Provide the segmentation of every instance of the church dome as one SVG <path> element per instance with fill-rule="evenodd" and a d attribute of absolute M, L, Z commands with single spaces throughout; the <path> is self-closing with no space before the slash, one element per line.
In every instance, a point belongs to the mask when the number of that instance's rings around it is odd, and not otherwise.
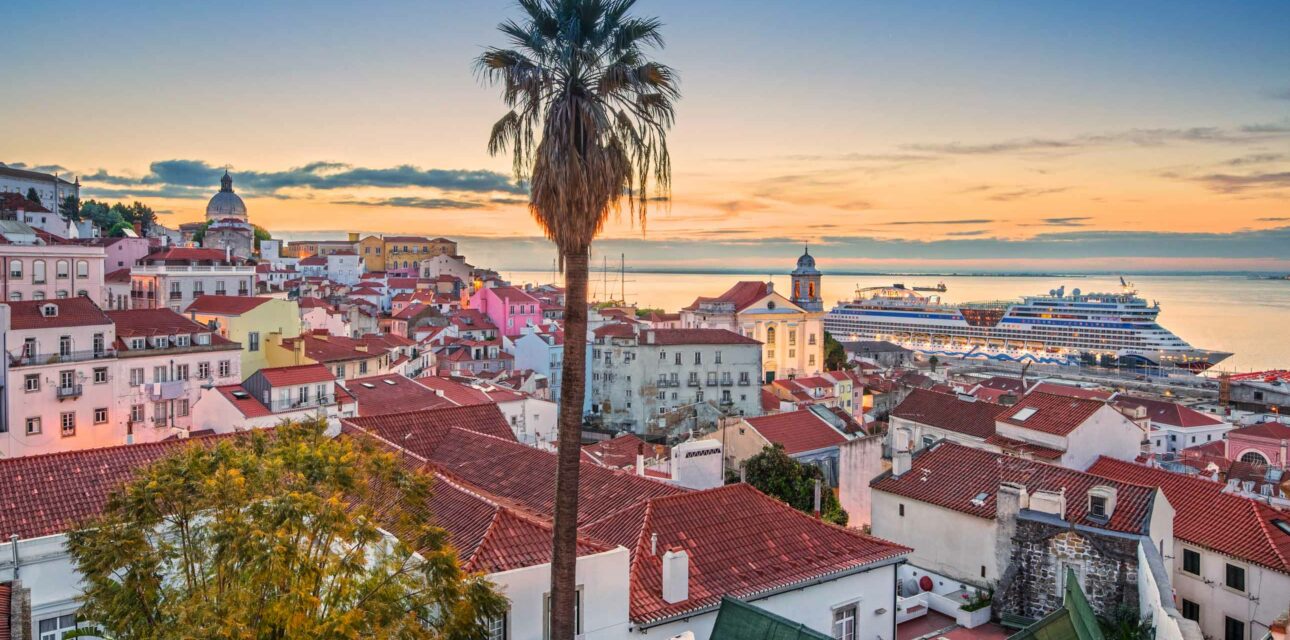
<path fill-rule="evenodd" d="M 818 274 L 814 257 L 809 254 L 809 249 L 804 247 L 804 253 L 797 261 L 796 268 L 793 272 L 794 275 Z"/>
<path fill-rule="evenodd" d="M 214 221 L 232 217 L 244 220 L 248 217 L 246 206 L 240 196 L 234 193 L 232 186 L 232 179 L 227 170 L 221 180 L 221 190 L 210 199 L 206 211 L 207 220 Z"/>

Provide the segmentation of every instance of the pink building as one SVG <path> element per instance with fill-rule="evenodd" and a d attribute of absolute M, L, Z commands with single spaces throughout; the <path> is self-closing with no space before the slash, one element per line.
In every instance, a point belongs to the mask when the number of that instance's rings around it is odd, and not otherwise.
<path fill-rule="evenodd" d="M 107 300 L 104 285 L 104 248 L 99 246 L 91 246 L 65 241 L 49 235 L 31 235 L 21 238 L 16 234 L 5 233 L 0 240 L 0 255 L 3 301 L 11 302 L 68 298 L 78 296 L 87 297 L 99 304 L 106 306 Z"/>
<path fill-rule="evenodd" d="M 1226 457 L 1230 460 L 1259 465 L 1267 465 L 1282 468 L 1290 468 L 1290 425 L 1279 422 L 1265 422 L 1259 424 L 1238 429 L 1227 432 Z"/>
<path fill-rule="evenodd" d="M 519 336 L 526 326 L 539 326 L 543 323 L 541 306 L 541 302 L 529 294 L 517 288 L 509 286 L 482 288 L 473 295 L 470 301 L 470 307 L 483 313 L 502 331 L 502 335 L 509 337 Z"/>

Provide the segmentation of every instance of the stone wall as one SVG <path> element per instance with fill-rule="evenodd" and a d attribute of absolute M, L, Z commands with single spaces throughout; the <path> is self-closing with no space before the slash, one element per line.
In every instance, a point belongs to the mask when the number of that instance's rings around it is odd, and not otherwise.
<path fill-rule="evenodd" d="M 1137 540 L 1076 530 L 1067 526 L 1019 517 L 1013 539 L 1009 581 L 1000 587 L 1006 590 L 998 600 L 1006 613 L 1038 619 L 1062 606 L 1062 576 L 1069 565 L 1081 579 L 1081 586 L 1093 610 L 1099 615 L 1112 616 L 1118 607 L 1123 606 L 1136 613 L 1138 608 L 1137 583 L 1138 579 Z"/>

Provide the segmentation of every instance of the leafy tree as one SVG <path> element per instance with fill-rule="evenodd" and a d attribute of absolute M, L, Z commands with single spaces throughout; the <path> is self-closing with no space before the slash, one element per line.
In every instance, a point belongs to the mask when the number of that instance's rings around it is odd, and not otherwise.
<path fill-rule="evenodd" d="M 843 510 L 837 497 L 825 482 L 822 470 L 816 466 L 799 462 L 788 455 L 781 444 L 765 446 L 762 451 L 748 459 L 744 465 L 745 481 L 765 494 L 778 498 L 796 509 L 808 513 L 813 513 L 815 480 L 821 481 L 821 517 L 826 521 L 845 526 L 849 515 Z M 727 481 L 738 480 L 733 474 Z"/>
<path fill-rule="evenodd" d="M 212 222 L 208 220 L 203 223 L 193 234 L 193 242 L 199 245 L 201 244 L 208 229 Z"/>
<path fill-rule="evenodd" d="M 92 200 L 83 201 L 80 214 L 83 219 L 90 219 L 98 228 L 106 230 L 111 229 L 124 220 L 120 213 L 106 203 Z"/>
<path fill-rule="evenodd" d="M 34 187 L 30 187 L 26 195 L 26 200 L 35 204 L 44 206 L 37 192 Z"/>
<path fill-rule="evenodd" d="M 254 241 L 254 249 L 258 252 L 260 247 L 260 243 L 264 240 L 271 240 L 272 236 L 269 231 L 258 225 L 253 225 Z"/>
<path fill-rule="evenodd" d="M 81 215 L 81 207 L 79 198 L 74 195 L 68 195 L 63 201 L 60 207 L 60 213 L 73 221 L 79 221 L 83 219 Z"/>
<path fill-rule="evenodd" d="M 1140 616 L 1135 608 L 1120 605 L 1106 616 L 1099 616 L 1098 623 L 1104 640 L 1151 640 L 1154 636 L 1154 629 L 1150 620 Z"/>
<path fill-rule="evenodd" d="M 559 425 L 559 454 L 555 493 L 552 577 L 551 637 L 557 640 L 573 638 L 579 458 L 585 379 L 588 270 L 589 249 L 611 212 L 627 208 L 633 220 L 645 222 L 646 206 L 655 193 L 665 197 L 670 181 L 670 160 L 665 137 L 674 120 L 674 102 L 679 98 L 676 75 L 669 67 L 650 60 L 649 50 L 663 46 L 659 20 L 630 15 L 635 0 L 519 0 L 524 15 L 520 21 L 507 20 L 498 26 L 512 48 L 487 48 L 476 61 L 476 68 L 486 82 L 501 85 L 503 102 L 509 110 L 492 128 L 487 146 L 491 154 L 511 153 L 517 177 L 530 185 L 529 210 L 556 247 L 566 279 L 565 333 L 566 341 Z"/>
<path fill-rule="evenodd" d="M 123 237 L 126 235 L 126 231 L 133 231 L 133 225 L 125 221 L 121 221 L 114 224 L 111 228 L 106 231 L 105 235 L 108 237 Z"/>
<path fill-rule="evenodd" d="M 833 371 L 838 371 L 851 366 L 848 361 L 845 349 L 842 344 L 833 337 L 829 332 L 824 331 L 824 360 L 826 370 Z"/>
<path fill-rule="evenodd" d="M 505 611 L 505 601 L 482 576 L 463 574 L 445 531 L 430 524 L 424 505 L 432 486 L 430 477 L 405 465 L 401 459 L 363 440 L 325 437 L 325 421 L 314 420 L 207 442 L 198 441 L 138 471 L 133 479 L 111 496 L 102 514 L 68 536 L 68 549 L 84 581 L 81 614 L 109 638 L 153 639 L 198 637 L 240 639 L 350 638 L 471 639 L 482 637 L 484 621 Z M 396 540 L 381 529 L 399 533 Z"/>

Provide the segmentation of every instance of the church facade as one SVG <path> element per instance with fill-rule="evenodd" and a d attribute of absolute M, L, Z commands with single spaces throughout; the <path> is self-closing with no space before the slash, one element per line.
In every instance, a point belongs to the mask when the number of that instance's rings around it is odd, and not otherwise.
<path fill-rule="evenodd" d="M 235 257 L 245 259 L 252 257 L 254 249 L 254 230 L 249 221 L 247 209 L 242 199 L 233 191 L 233 180 L 227 171 L 221 179 L 221 189 L 209 201 L 206 211 L 206 220 L 208 224 L 202 243 L 203 247 L 228 251 Z"/>
<path fill-rule="evenodd" d="M 790 298 L 775 291 L 772 282 L 740 281 L 720 296 L 713 298 L 701 297 L 681 311 L 681 327 L 686 328 L 724 328 L 762 342 L 763 379 L 767 382 L 777 379 L 817 375 L 824 370 L 824 356 L 823 303 L 820 290 L 821 274 L 808 250 L 799 258 L 790 278 Z"/>

